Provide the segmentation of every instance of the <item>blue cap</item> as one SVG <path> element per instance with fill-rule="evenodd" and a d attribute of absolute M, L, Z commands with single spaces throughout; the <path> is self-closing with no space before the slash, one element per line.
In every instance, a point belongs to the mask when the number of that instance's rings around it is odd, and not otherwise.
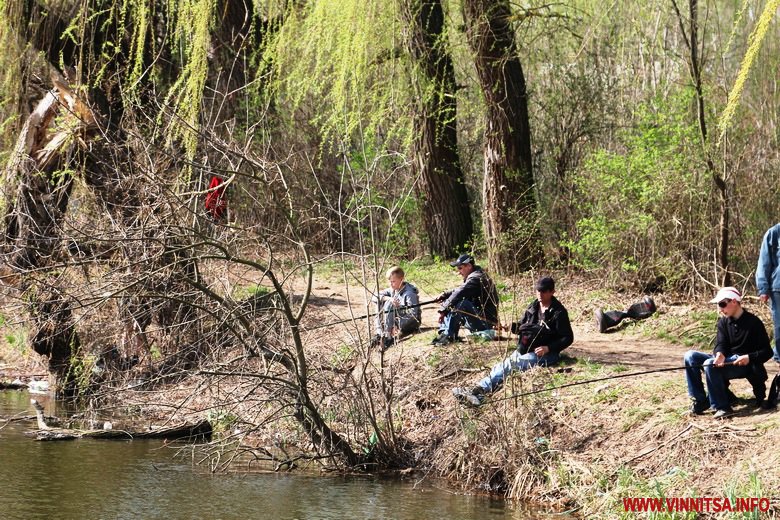
<path fill-rule="evenodd" d="M 453 267 L 460 266 L 466 264 L 474 264 L 474 258 L 468 254 L 464 254 L 460 256 L 454 261 L 449 264 Z"/>

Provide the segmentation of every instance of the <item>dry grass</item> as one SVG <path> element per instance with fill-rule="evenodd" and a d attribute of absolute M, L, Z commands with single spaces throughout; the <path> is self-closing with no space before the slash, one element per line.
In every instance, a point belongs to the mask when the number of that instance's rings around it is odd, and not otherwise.
<path fill-rule="evenodd" d="M 758 413 L 741 404 L 735 417 L 719 423 L 707 416 L 691 418 L 685 415 L 689 404 L 682 370 L 583 385 L 521 397 L 512 397 L 531 390 L 630 372 L 681 365 L 684 334 L 677 343 L 652 339 L 652 334 L 676 320 L 670 330 L 693 331 L 701 324 L 693 319 L 700 308 L 688 303 L 683 307 L 671 297 L 657 297 L 659 315 L 639 324 L 630 324 L 615 334 L 605 335 L 595 332 L 591 316 L 594 308 L 620 309 L 637 300 L 637 296 L 611 294 L 594 281 L 571 281 L 560 277 L 558 296 L 571 311 L 576 337 L 565 372 L 540 368 L 515 377 L 484 406 L 476 410 L 459 406 L 450 394 L 453 386 L 471 386 L 514 345 L 511 339 L 483 343 L 463 342 L 442 349 L 429 345 L 436 324 L 430 307 L 423 311 L 423 333 L 404 339 L 382 355 L 367 348 L 366 320 L 311 331 L 305 335 L 312 391 L 329 423 L 373 463 L 385 467 L 408 468 L 445 479 L 468 491 L 497 493 L 514 498 L 535 500 L 578 510 L 585 516 L 609 518 L 622 515 L 622 496 L 652 496 L 660 490 L 668 496 L 722 496 L 731 489 L 750 494 L 752 477 L 766 497 L 780 498 L 780 463 L 780 412 Z M 148 416 L 189 418 L 211 416 L 222 422 L 222 440 L 255 454 L 311 452 L 314 448 L 278 399 L 249 378 L 223 377 L 216 380 L 190 376 L 143 390 L 112 394 L 112 398 L 125 409 L 142 410 Z M 315 295 L 307 324 L 312 327 L 348 315 L 347 296 L 335 277 L 315 281 Z M 505 284 L 512 301 L 504 310 L 507 321 L 528 298 L 518 284 Z M 222 363 L 242 354 L 229 348 L 209 359 L 207 363 Z M 251 359 L 242 364 L 245 371 L 262 373 L 266 368 L 260 359 Z M 257 282 L 247 276 L 237 276 L 225 283 L 238 287 Z M 214 446 L 210 460 L 231 461 L 231 456 Z M 743 381 L 733 384 L 737 395 L 749 397 L 749 386 Z M 371 416 L 383 437 L 372 440 Z M 5 357 L 3 363 L 16 364 L 13 358 Z"/>

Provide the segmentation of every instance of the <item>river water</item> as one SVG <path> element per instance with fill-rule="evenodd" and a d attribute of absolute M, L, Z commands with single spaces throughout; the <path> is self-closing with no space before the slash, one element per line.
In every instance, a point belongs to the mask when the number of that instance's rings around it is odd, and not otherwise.
<path fill-rule="evenodd" d="M 22 433 L 35 427 L 32 422 L 0 423 L 0 519 L 31 519 L 145 519 L 364 519 L 523 519 L 544 517 L 501 500 L 456 494 L 429 484 L 423 485 L 384 479 L 324 477 L 269 473 L 238 474 L 212 474 L 177 455 L 180 451 L 166 446 L 160 441 L 143 440 L 129 441 L 82 439 L 72 441 L 38 442 Z M 33 415 L 27 392 L 0 391 L 0 416 Z"/>

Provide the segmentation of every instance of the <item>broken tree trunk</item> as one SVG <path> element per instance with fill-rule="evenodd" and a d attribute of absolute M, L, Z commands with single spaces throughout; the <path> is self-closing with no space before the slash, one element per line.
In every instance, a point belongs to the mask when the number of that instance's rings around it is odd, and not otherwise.
<path fill-rule="evenodd" d="M 90 438 L 117 440 L 152 439 L 183 440 L 193 442 L 197 442 L 210 439 L 212 432 L 212 427 L 209 421 L 203 420 L 193 423 L 182 423 L 177 425 L 161 427 L 152 429 L 139 429 L 117 430 L 110 428 L 85 430 L 49 427 L 46 423 L 43 408 L 36 400 L 32 399 L 31 403 L 35 409 L 38 429 L 27 433 L 28 436 L 34 436 L 36 440 L 41 441 L 72 440 L 85 437 Z"/>

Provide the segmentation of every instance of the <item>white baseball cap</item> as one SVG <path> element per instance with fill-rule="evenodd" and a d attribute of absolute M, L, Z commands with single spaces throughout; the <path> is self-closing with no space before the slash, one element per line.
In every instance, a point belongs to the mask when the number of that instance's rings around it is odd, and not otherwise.
<path fill-rule="evenodd" d="M 740 291 L 734 287 L 728 286 L 730 287 L 723 287 L 719 289 L 716 295 L 709 303 L 717 303 L 723 300 L 727 299 L 739 301 L 742 299 Z"/>

